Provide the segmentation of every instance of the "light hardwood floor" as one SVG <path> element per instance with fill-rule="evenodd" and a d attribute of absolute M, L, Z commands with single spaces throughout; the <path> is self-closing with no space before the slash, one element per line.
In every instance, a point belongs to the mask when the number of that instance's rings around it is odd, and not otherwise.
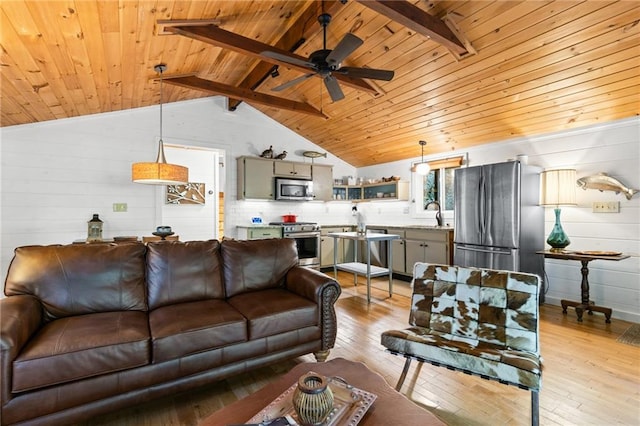
<path fill-rule="evenodd" d="M 602 314 L 586 315 L 583 323 L 578 323 L 572 308 L 565 317 L 559 307 L 546 305 L 541 308 L 541 344 L 544 361 L 543 386 L 540 395 L 540 421 L 542 425 L 640 425 L 640 348 L 615 341 L 632 324 L 614 319 L 607 325 Z M 530 425 L 530 395 L 527 391 L 429 365 L 420 366 L 414 362 L 401 391 L 413 401 L 438 416 L 449 425 Z M 396 295 L 390 299 L 385 291 L 372 289 L 372 303 L 367 305 L 365 284 L 353 287 L 351 275 L 338 276 L 344 290 L 336 306 L 339 324 L 338 339 L 330 355 L 364 362 L 394 386 L 402 368 L 404 359 L 386 353 L 378 341 L 383 330 L 407 327 L 409 298 Z M 234 377 L 200 389 L 113 413 L 85 422 L 84 426 L 194 425 L 220 408 L 250 394 L 281 375 L 300 362 L 314 361 L 310 355 Z"/>

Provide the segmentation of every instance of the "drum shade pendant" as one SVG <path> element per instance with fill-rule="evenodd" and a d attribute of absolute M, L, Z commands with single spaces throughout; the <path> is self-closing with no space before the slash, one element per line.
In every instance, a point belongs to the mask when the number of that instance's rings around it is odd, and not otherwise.
<path fill-rule="evenodd" d="M 132 164 L 132 181 L 135 183 L 158 185 L 163 185 L 184 184 L 188 183 L 188 168 L 178 165 L 167 163 L 165 156 L 163 143 L 162 132 L 163 127 L 162 122 L 162 74 L 166 69 L 166 64 L 158 64 L 153 69 L 160 74 L 160 134 L 158 152 L 157 158 L 155 162 L 145 162 Z"/>
<path fill-rule="evenodd" d="M 424 146 L 428 143 L 425 141 L 420 139 L 419 144 L 421 147 L 422 151 L 421 162 L 415 165 L 414 170 L 417 174 L 422 175 L 426 175 L 430 172 L 430 168 L 429 164 L 424 162 Z"/>

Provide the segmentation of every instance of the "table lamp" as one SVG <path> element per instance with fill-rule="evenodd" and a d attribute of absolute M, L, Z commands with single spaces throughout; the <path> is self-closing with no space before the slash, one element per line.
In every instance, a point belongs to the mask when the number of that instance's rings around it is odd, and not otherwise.
<path fill-rule="evenodd" d="M 558 169 L 554 170 L 546 170 L 541 173 L 541 199 L 540 204 L 544 206 L 555 206 L 555 223 L 551 232 L 546 241 L 551 247 L 551 251 L 561 251 L 570 244 L 570 240 L 562 228 L 560 220 L 560 215 L 561 211 L 559 206 L 565 206 L 576 205 L 575 195 L 576 181 L 576 171 L 573 169 Z"/>

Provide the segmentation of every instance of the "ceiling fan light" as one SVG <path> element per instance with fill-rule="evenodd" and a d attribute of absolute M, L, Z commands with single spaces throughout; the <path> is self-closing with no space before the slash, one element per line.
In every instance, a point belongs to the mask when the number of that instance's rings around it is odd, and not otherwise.
<path fill-rule="evenodd" d="M 430 167 L 428 163 L 423 162 L 415 165 L 415 172 L 420 175 L 427 175 L 429 172 L 430 171 Z"/>

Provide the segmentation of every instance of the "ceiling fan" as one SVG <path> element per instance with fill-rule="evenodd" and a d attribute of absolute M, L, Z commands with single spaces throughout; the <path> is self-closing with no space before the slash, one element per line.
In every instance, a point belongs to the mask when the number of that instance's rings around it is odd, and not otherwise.
<path fill-rule="evenodd" d="M 287 82 L 272 89 L 274 91 L 280 91 L 302 82 L 316 75 L 321 75 L 331 98 L 334 102 L 343 99 L 344 95 L 337 80 L 332 74 L 343 74 L 355 78 L 363 78 L 390 81 L 394 75 L 394 71 L 359 67 L 342 67 L 341 62 L 363 44 L 363 40 L 348 32 L 333 50 L 327 49 L 326 45 L 327 37 L 327 27 L 331 20 L 331 14 L 323 13 L 318 16 L 318 20 L 323 29 L 323 49 L 312 52 L 307 61 L 301 60 L 275 52 L 269 51 L 262 52 L 262 55 L 308 68 L 312 72 Z"/>

